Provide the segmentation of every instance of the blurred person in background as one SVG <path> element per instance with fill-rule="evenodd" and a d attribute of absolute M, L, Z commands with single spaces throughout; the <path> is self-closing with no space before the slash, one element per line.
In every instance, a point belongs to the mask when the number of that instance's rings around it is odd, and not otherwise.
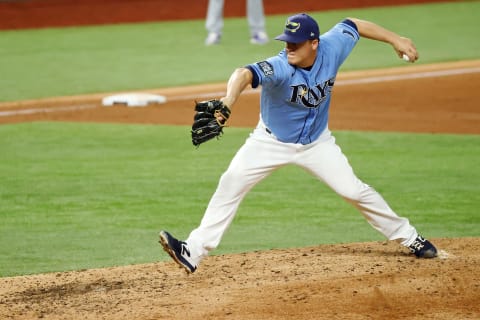
<path fill-rule="evenodd" d="M 246 7 L 247 18 L 250 31 L 250 43 L 262 45 L 267 43 L 269 40 L 268 36 L 265 30 L 265 18 L 263 4 L 263 0 L 247 0 Z M 205 41 L 205 46 L 219 44 L 221 40 L 224 23 L 223 15 L 224 7 L 224 0 L 209 0 L 206 21 L 206 28 L 208 32 L 208 35 Z"/>

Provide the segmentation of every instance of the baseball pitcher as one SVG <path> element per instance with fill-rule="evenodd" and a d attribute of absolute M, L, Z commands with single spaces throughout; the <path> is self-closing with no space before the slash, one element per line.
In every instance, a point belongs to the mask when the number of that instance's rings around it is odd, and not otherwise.
<path fill-rule="evenodd" d="M 399 58 L 407 55 L 411 63 L 418 59 L 418 53 L 412 41 L 374 23 L 354 18 L 344 19 L 320 36 L 318 24 L 311 16 L 301 13 L 288 18 L 283 33 L 275 38 L 285 43 L 285 48 L 277 55 L 235 70 L 229 78 L 226 95 L 218 100 L 202 102 L 196 107 L 197 113 L 192 130 L 192 142 L 197 146 L 220 134 L 241 92 L 249 85 L 255 88 L 261 86 L 260 115 L 258 124 L 244 144 L 238 151 L 222 176 L 198 227 L 192 231 L 185 241 L 178 240 L 166 231 L 160 231 L 160 242 L 167 253 L 189 273 L 194 272 L 203 258 L 212 250 L 216 248 L 233 219 L 242 200 L 253 187 L 277 168 L 290 164 L 298 165 L 317 178 L 358 209 L 370 224 L 388 239 L 396 241 L 409 248 L 414 255 L 420 258 L 432 258 L 437 256 L 437 251 L 433 244 L 421 236 L 407 218 L 397 215 L 377 191 L 357 177 L 328 127 L 328 120 L 331 97 L 338 70 L 361 37 L 384 42 L 391 45 Z"/>

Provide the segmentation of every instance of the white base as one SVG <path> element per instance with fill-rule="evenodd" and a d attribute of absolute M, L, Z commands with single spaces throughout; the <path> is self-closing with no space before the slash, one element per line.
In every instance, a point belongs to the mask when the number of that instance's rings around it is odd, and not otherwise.
<path fill-rule="evenodd" d="M 150 104 L 161 104 L 166 102 L 166 97 L 164 96 L 145 93 L 127 93 L 123 94 L 120 94 L 106 97 L 102 99 L 102 106 L 111 106 L 119 104 L 125 105 L 129 107 L 144 107 Z"/>

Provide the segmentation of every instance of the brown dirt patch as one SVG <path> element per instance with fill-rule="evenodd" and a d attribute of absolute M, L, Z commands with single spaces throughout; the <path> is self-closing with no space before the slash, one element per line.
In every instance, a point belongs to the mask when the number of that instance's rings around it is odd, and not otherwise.
<path fill-rule="evenodd" d="M 123 267 L 37 275 L 0 279 L 0 318 L 5 319 L 248 319 L 462 319 L 480 319 L 480 275 L 480 238 L 464 238 L 460 239 L 433 239 L 443 253 L 443 258 L 427 260 L 413 258 L 403 247 L 391 242 L 377 242 L 354 244 L 325 245 L 296 249 L 275 250 L 207 257 L 194 275 L 187 275 L 172 262 L 164 262 Z"/>
<path fill-rule="evenodd" d="M 332 101 L 330 128 L 334 130 L 359 130 L 480 134 L 480 111 L 478 107 L 480 78 L 480 59 L 443 64 L 408 66 L 380 70 L 345 72 L 339 74 Z M 193 117 L 193 101 L 217 97 L 225 90 L 225 83 L 187 87 L 154 89 L 145 92 L 167 96 L 167 103 L 143 108 L 131 108 L 123 106 L 105 107 L 101 105 L 102 98 L 115 93 L 108 93 L 83 96 L 65 97 L 8 103 L 0 103 L 0 124 L 5 123 L 31 121 L 81 121 L 135 123 L 190 125 Z M 251 90 L 242 96 L 234 109 L 230 123 L 231 126 L 253 127 L 258 122 L 258 110 L 259 90 Z M 367 84 L 360 81 L 372 81 Z M 402 80 L 397 77 L 407 77 Z"/>

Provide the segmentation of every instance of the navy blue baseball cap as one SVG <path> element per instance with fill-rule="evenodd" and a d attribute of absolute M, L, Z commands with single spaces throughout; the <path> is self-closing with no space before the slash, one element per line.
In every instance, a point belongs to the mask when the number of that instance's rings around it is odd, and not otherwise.
<path fill-rule="evenodd" d="M 286 22 L 284 32 L 280 35 L 275 38 L 277 40 L 293 43 L 300 43 L 305 41 L 310 40 L 318 39 L 320 35 L 319 32 L 319 27 L 316 21 L 310 16 L 304 13 L 300 13 L 289 17 Z"/>

